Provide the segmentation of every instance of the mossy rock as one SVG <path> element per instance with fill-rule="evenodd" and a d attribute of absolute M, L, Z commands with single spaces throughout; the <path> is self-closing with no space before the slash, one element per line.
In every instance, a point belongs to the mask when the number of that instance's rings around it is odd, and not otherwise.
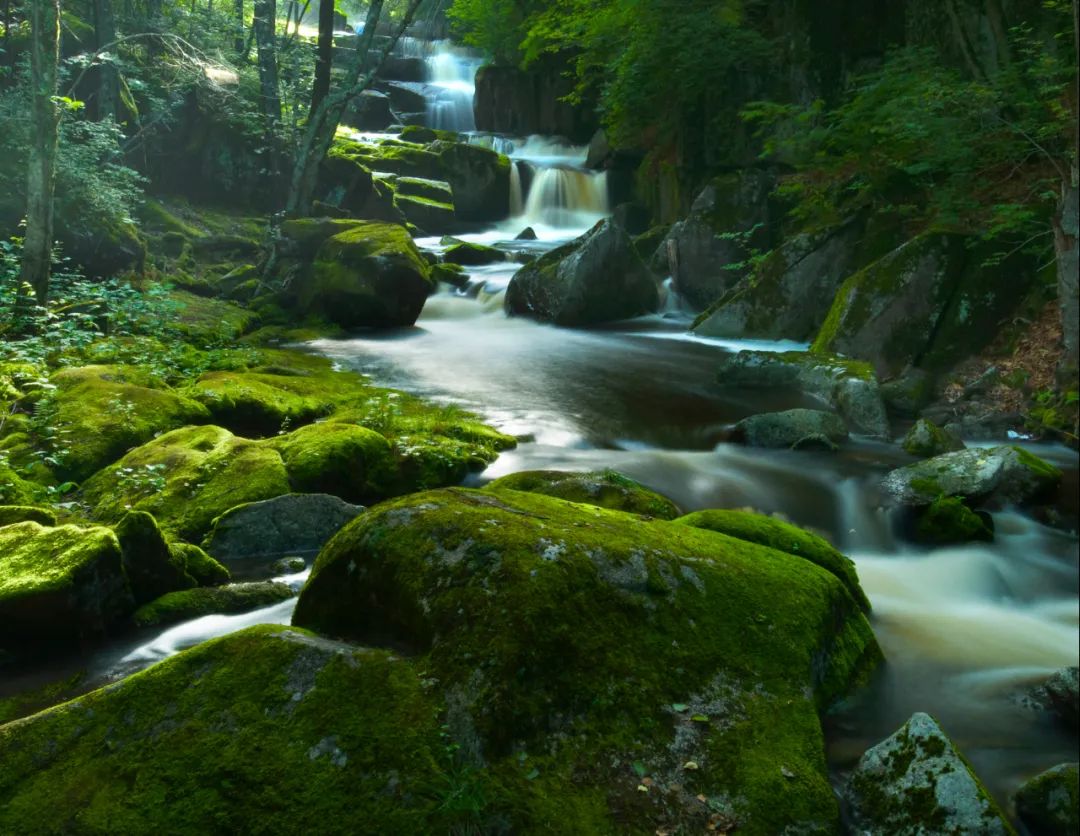
<path fill-rule="evenodd" d="M 115 464 L 99 472 L 84 483 L 82 495 L 97 520 L 117 521 L 130 509 L 148 511 L 168 534 L 197 543 L 209 529 L 213 520 L 230 508 L 240 504 L 269 498 L 291 492 L 282 457 L 271 447 L 237 437 L 223 428 L 210 425 L 184 428 L 167 433 L 130 452 Z"/>
<path fill-rule="evenodd" d="M 1080 769 L 1076 762 L 1059 765 L 1040 774 L 1024 783 L 1016 794 L 1015 804 L 1018 817 L 1034 836 L 1072 836 L 1080 831 Z"/>
<path fill-rule="evenodd" d="M 964 449 L 965 445 L 961 439 L 951 432 L 943 429 L 927 419 L 919 419 L 912 427 L 902 441 L 902 447 L 909 455 L 925 458 Z"/>
<path fill-rule="evenodd" d="M 720 533 L 760 545 L 810 561 L 836 576 L 865 611 L 870 612 L 870 603 L 860 585 L 854 563 L 823 538 L 776 518 L 748 511 L 712 509 L 692 513 L 676 519 L 677 523 Z"/>
<path fill-rule="evenodd" d="M 215 586 L 227 583 L 231 578 L 230 572 L 223 565 L 213 558 L 199 547 L 189 543 L 181 542 L 171 542 L 170 548 L 176 559 L 182 560 L 186 573 L 196 581 L 201 587 Z"/>
<path fill-rule="evenodd" d="M 466 143 L 439 140 L 430 146 L 430 152 L 437 155 L 440 173 L 434 177 L 446 181 L 450 184 L 454 197 L 454 204 L 459 220 L 486 222 L 502 220 L 508 216 L 510 211 L 510 181 L 511 163 L 508 157 L 482 147 Z"/>
<path fill-rule="evenodd" d="M 170 325 L 183 335 L 186 340 L 196 345 L 213 347 L 231 342 L 256 328 L 258 324 L 258 317 L 254 312 L 227 301 L 203 297 L 180 290 L 174 290 L 169 297 L 176 304 L 175 315 Z"/>
<path fill-rule="evenodd" d="M 861 833 L 885 833 L 909 836 L 962 833 L 983 836 L 1015 836 L 1015 832 L 969 765 L 934 720 L 924 713 L 916 713 L 899 731 L 865 753 L 852 773 L 844 792 L 854 829 Z"/>
<path fill-rule="evenodd" d="M 962 498 L 953 496 L 944 496 L 937 499 L 927 507 L 917 510 L 914 526 L 915 540 L 930 545 L 945 545 L 958 544 L 976 541 L 991 542 L 994 538 L 992 519 L 974 511 L 966 505 Z"/>
<path fill-rule="evenodd" d="M 79 482 L 121 457 L 126 451 L 149 440 L 159 433 L 187 425 L 209 422 L 210 414 L 204 406 L 164 387 L 150 385 L 154 382 L 143 368 L 129 366 L 101 365 L 60 370 L 51 377 L 56 391 L 39 405 L 39 420 L 48 424 L 64 449 L 57 452 L 59 476 Z"/>
<path fill-rule="evenodd" d="M 482 266 L 506 261 L 506 253 L 496 248 L 469 242 L 459 242 L 451 244 L 444 252 L 442 258 L 445 263 L 467 266 Z"/>
<path fill-rule="evenodd" d="M 197 582 L 187 571 L 186 555 L 182 552 L 172 550 L 153 517 L 144 511 L 131 511 L 113 527 L 122 550 L 124 570 L 136 605 L 142 605 L 168 592 L 196 587 Z"/>
<path fill-rule="evenodd" d="M 848 434 L 844 421 L 836 414 L 824 411 L 799 408 L 775 413 L 767 413 L 750 416 L 738 422 L 732 430 L 732 440 L 754 447 L 804 449 L 810 446 L 835 450 L 837 443 L 847 440 Z"/>
<path fill-rule="evenodd" d="M 542 494 L 574 502 L 666 520 L 673 520 L 682 513 L 670 499 L 615 471 L 606 470 L 592 473 L 578 473 L 554 471 L 529 471 L 516 473 L 494 480 L 484 487 L 490 490 L 511 490 Z"/>
<path fill-rule="evenodd" d="M 459 136 L 456 132 L 414 125 L 410 125 L 403 128 L 399 136 L 401 140 L 417 143 L 429 144 L 439 140 L 454 142 L 459 141 Z"/>
<path fill-rule="evenodd" d="M 35 522 L 23 522 L 0 528 L 0 646 L 48 640 L 69 643 L 100 636 L 134 607 L 125 573 L 120 543 L 112 530 L 104 527 L 45 527 Z"/>
<path fill-rule="evenodd" d="M 392 182 L 396 192 L 400 196 L 408 196 L 424 198 L 453 206 L 453 195 L 449 184 L 445 181 L 408 177 L 397 177 Z"/>
<path fill-rule="evenodd" d="M 467 286 L 469 281 L 469 276 L 465 269 L 461 265 L 453 264 L 440 263 L 431 266 L 431 273 L 432 277 L 435 281 L 448 284 L 456 288 L 461 289 Z"/>
<path fill-rule="evenodd" d="M 34 522 L 47 527 L 55 526 L 57 521 L 56 513 L 51 510 L 34 506 L 6 505 L 0 505 L 0 527 L 23 522 Z"/>
<path fill-rule="evenodd" d="M 286 584 L 264 581 L 205 588 L 198 588 L 168 593 L 136 610 L 132 619 L 137 628 L 160 627 L 212 614 L 233 614 L 242 613 L 279 603 L 295 596 L 295 592 Z"/>
<path fill-rule="evenodd" d="M 414 668 L 386 653 L 341 645 L 293 629 L 264 625 L 202 644 L 113 685 L 18 723 L 0 728 L 0 832 L 25 832 L 29 823 L 44 833 L 72 829 L 90 833 L 177 832 L 257 832 L 276 834 L 338 830 L 351 833 L 450 833 L 461 822 L 450 805 L 459 786 L 443 770 L 445 743 L 440 737 L 437 707 Z"/>
<path fill-rule="evenodd" d="M 452 203 L 420 195 L 398 193 L 394 201 L 395 205 L 403 214 L 409 223 L 414 225 L 424 232 L 430 235 L 453 231 L 458 227 L 454 206 Z"/>
<path fill-rule="evenodd" d="M 393 494 L 396 468 L 391 444 L 379 433 L 358 425 L 328 422 L 308 426 L 268 442 L 282 456 L 293 492 L 330 494 L 350 502 L 373 502 Z"/>
<path fill-rule="evenodd" d="M 4 457 L 0 455 L 0 502 L 13 505 L 29 505 L 43 501 L 46 497 L 46 489 L 41 485 L 26 479 L 5 463 Z"/>
<path fill-rule="evenodd" d="M 513 832 L 653 834 L 661 826 L 701 833 L 718 813 L 741 833 L 836 832 L 840 816 L 828 780 L 818 713 L 866 676 L 881 655 L 860 607 L 837 578 L 813 563 L 726 535 L 518 491 L 450 489 L 383 503 L 344 528 L 321 553 L 298 603 L 293 622 L 354 641 L 407 647 L 448 705 L 447 726 L 470 763 L 485 764 L 501 792 L 513 800 L 507 829 Z"/>

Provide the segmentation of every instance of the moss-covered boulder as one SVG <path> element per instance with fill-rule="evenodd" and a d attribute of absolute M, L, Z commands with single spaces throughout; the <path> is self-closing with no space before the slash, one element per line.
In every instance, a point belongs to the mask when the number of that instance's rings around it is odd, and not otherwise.
<path fill-rule="evenodd" d="M 902 442 L 903 450 L 913 456 L 927 458 L 964 449 L 965 445 L 961 439 L 953 433 L 940 427 L 926 419 L 919 419 L 908 432 Z"/>
<path fill-rule="evenodd" d="M 132 609 L 134 604 L 125 574 L 120 543 L 112 530 L 104 527 L 80 527 L 76 526 L 46 527 L 34 522 L 24 522 L 0 528 L 0 648 L 13 644 L 45 641 L 72 642 L 99 636 Z"/>
<path fill-rule="evenodd" d="M 184 428 L 167 433 L 133 450 L 112 466 L 100 471 L 84 483 L 82 495 L 97 519 L 116 522 L 130 509 L 147 511 L 153 515 L 168 534 L 196 542 L 208 531 L 214 519 L 234 506 L 286 494 L 291 490 L 286 469 L 279 453 L 266 445 L 240 438 L 220 427 L 210 425 Z"/>
<path fill-rule="evenodd" d="M 460 241 L 451 244 L 444 252 L 442 256 L 443 261 L 452 264 L 467 266 L 482 266 L 506 261 L 506 253 L 498 249 L 475 243 Z"/>
<path fill-rule="evenodd" d="M 204 406 L 165 387 L 149 385 L 154 382 L 143 368 L 129 366 L 101 365 L 66 369 L 53 374 L 51 381 L 56 387 L 51 396 L 39 404 L 39 419 L 51 427 L 61 477 L 80 481 L 118 459 L 128 450 L 153 438 L 156 434 L 190 424 L 207 423 L 211 416 Z"/>
<path fill-rule="evenodd" d="M 187 573 L 186 556 L 182 551 L 172 551 L 153 517 L 144 511 L 132 511 L 125 515 L 113 529 L 121 546 L 124 568 L 136 605 L 142 605 L 168 592 L 190 588 L 197 585 L 197 581 Z"/>
<path fill-rule="evenodd" d="M 343 327 L 384 327 L 411 326 L 420 314 L 427 297 L 435 288 L 427 264 L 404 227 L 393 224 L 370 222 L 356 222 L 351 227 L 328 238 L 319 247 L 313 263 L 294 288 L 295 300 L 302 313 L 319 315 Z"/>
<path fill-rule="evenodd" d="M 400 196 L 408 196 L 424 198 L 446 204 L 453 205 L 453 194 L 450 185 L 446 181 L 411 177 L 395 177 L 392 181 L 396 193 Z"/>
<path fill-rule="evenodd" d="M 836 576 L 865 611 L 870 612 L 870 603 L 860 585 L 854 563 L 821 537 L 777 518 L 743 510 L 710 509 L 689 514 L 676 519 L 677 523 L 720 533 L 754 543 L 810 561 Z"/>
<path fill-rule="evenodd" d="M 287 584 L 265 581 L 233 584 L 216 587 L 206 587 L 170 592 L 142 606 L 133 614 L 132 619 L 136 627 L 158 627 L 213 614 L 233 614 L 242 613 L 281 602 L 295 596 L 295 592 Z"/>
<path fill-rule="evenodd" d="M 940 497 L 965 497 L 975 501 L 1031 502 L 1051 496 L 1063 477 L 1060 470 L 1031 453 L 1016 446 L 1001 446 L 990 448 L 976 448 L 947 453 L 890 472 L 882 481 L 882 491 L 893 503 L 910 506 L 928 506 Z"/>
<path fill-rule="evenodd" d="M 441 234 L 456 231 L 460 225 L 458 221 L 453 203 L 425 196 L 399 193 L 395 197 L 395 206 L 401 211 L 408 223 L 413 225 L 429 235 Z"/>
<path fill-rule="evenodd" d="M 1065 763 L 1052 768 L 1030 779 L 1021 786 L 1014 799 L 1017 815 L 1033 836 L 1072 836 L 1080 831 L 1080 768 L 1077 763 Z"/>
<path fill-rule="evenodd" d="M 268 442 L 282 455 L 293 492 L 331 494 L 350 502 L 372 502 L 395 493 L 396 466 L 391 446 L 385 437 L 370 429 L 353 424 L 328 422 L 308 426 Z"/>
<path fill-rule="evenodd" d="M 843 420 L 835 413 L 800 408 L 782 412 L 753 415 L 738 422 L 732 430 L 732 440 L 754 447 L 802 449 L 835 449 L 837 443 L 847 440 L 848 432 Z"/>
<path fill-rule="evenodd" d="M 468 284 L 469 280 L 469 276 L 464 267 L 456 264 L 443 263 L 439 263 L 431 266 L 431 274 L 433 279 L 438 282 L 444 283 L 456 288 L 461 289 L 465 288 Z"/>
<path fill-rule="evenodd" d="M 109 687 L 0 729 L 0 832 L 60 831 L 73 829 L 86 833 L 161 832 L 255 832 L 281 834 L 335 830 L 352 833 L 448 833 L 467 820 L 456 800 L 469 783 L 468 776 L 445 774 L 446 743 L 440 736 L 438 709 L 414 668 L 386 653 L 337 644 L 294 629 L 267 626 L 254 628 L 200 645 Z"/>
<path fill-rule="evenodd" d="M 927 714 L 917 713 L 895 734 L 866 752 L 851 775 L 844 792 L 854 828 L 859 832 L 896 834 L 900 836 L 932 836 L 960 833 L 976 836 L 1014 836 L 1015 832 L 970 767 L 935 721 Z"/>
<path fill-rule="evenodd" d="M 458 219 L 468 221 L 489 222 L 505 219 L 510 213 L 510 179 L 511 163 L 508 157 L 483 147 L 466 143 L 438 140 L 429 146 L 430 152 L 437 155 L 440 173 L 434 177 L 447 181 L 451 187 Z"/>
<path fill-rule="evenodd" d="M 995 538 L 992 521 L 988 514 L 976 512 L 967 505 L 962 498 L 954 496 L 940 496 L 929 505 L 918 509 L 914 513 L 912 529 L 915 540 L 928 545 L 947 545 L 978 541 L 990 542 Z"/>
<path fill-rule="evenodd" d="M 718 363 L 717 380 L 721 386 L 736 388 L 771 389 L 778 391 L 799 391 L 821 400 L 836 409 L 854 432 L 880 438 L 890 438 L 890 425 L 874 371 L 867 363 L 800 352 L 785 352 L 741 351 L 726 356 Z"/>
<path fill-rule="evenodd" d="M 584 326 L 628 318 L 655 311 L 659 303 L 656 279 L 641 260 L 625 230 L 612 220 L 608 219 L 600 222 L 579 239 L 552 250 L 515 273 L 508 286 L 505 298 L 505 310 L 509 315 L 524 316 L 562 326 Z"/>
<path fill-rule="evenodd" d="M 536 493 L 603 508 L 667 520 L 675 519 L 681 513 L 675 504 L 666 497 L 615 471 L 606 470 L 597 472 L 581 473 L 554 471 L 528 471 L 516 473 L 495 480 L 485 485 L 488 490 L 512 490 Z"/>
<path fill-rule="evenodd" d="M 26 506 L 45 500 L 46 491 L 42 485 L 24 478 L 21 474 L 7 464 L 4 456 L 0 455 L 0 501 L 6 504 Z"/>
<path fill-rule="evenodd" d="M 880 375 L 890 376 L 917 362 L 932 343 L 936 325 L 950 302 L 963 267 L 966 251 L 962 237 L 928 233 L 909 242 L 848 278 L 837 292 L 832 307 L 813 344 L 813 351 L 842 354 L 870 362 Z"/>
<path fill-rule="evenodd" d="M 277 498 L 236 506 L 215 519 L 204 543 L 206 551 L 222 560 L 233 560 L 281 555 L 314 554 L 339 530 L 363 511 L 362 507 L 350 504 L 337 497 L 324 494 L 288 494 Z"/>
<path fill-rule="evenodd" d="M 513 802 L 506 825 L 514 832 L 654 834 L 658 828 L 700 833 L 719 820 L 742 833 L 835 832 L 839 827 L 838 807 L 828 782 L 818 712 L 852 687 L 876 664 L 881 655 L 859 605 L 835 576 L 806 560 L 722 534 L 518 491 L 450 489 L 383 503 L 344 528 L 321 553 L 298 603 L 293 623 L 362 642 L 408 647 L 447 709 L 446 727 L 471 763 L 483 765 Z"/>
<path fill-rule="evenodd" d="M 28 521 L 37 523 L 44 526 L 55 526 L 57 521 L 56 513 L 51 510 L 34 506 L 8 505 L 0 505 L 0 527 Z"/>

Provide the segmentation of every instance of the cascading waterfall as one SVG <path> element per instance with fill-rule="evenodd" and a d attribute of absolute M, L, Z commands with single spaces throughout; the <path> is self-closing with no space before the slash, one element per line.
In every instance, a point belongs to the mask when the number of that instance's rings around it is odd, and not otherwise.
<path fill-rule="evenodd" d="M 535 170 L 525 205 L 522 219 L 529 224 L 541 224 L 561 228 L 580 225 L 581 217 L 590 215 L 599 216 L 607 212 L 607 194 L 606 175 L 558 167 Z"/>
<path fill-rule="evenodd" d="M 445 43 L 436 43 L 426 58 L 428 84 L 435 93 L 427 97 L 427 122 L 429 127 L 458 132 L 466 132 L 476 130 L 473 112 L 473 99 L 475 91 L 475 76 L 480 64 L 480 60 Z"/>
<path fill-rule="evenodd" d="M 510 205 L 511 217 L 517 217 L 523 214 L 525 209 L 523 187 L 520 166 L 522 164 L 517 161 L 513 161 L 511 166 L 510 183 Z"/>

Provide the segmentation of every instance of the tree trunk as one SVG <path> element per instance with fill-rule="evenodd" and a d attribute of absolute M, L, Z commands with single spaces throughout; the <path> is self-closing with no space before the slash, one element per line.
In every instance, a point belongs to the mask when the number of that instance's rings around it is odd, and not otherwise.
<path fill-rule="evenodd" d="M 59 56 L 60 0 L 31 0 L 29 6 L 31 29 L 31 96 L 32 138 L 28 158 L 26 227 L 21 268 L 21 283 L 31 286 L 40 305 L 48 300 L 53 238 L 53 202 L 59 113 L 54 99 L 57 95 L 57 76 Z"/>
<path fill-rule="evenodd" d="M 1063 353 L 1060 366 L 1062 374 L 1067 378 L 1074 376 L 1080 363 L 1078 352 L 1080 345 L 1080 290 L 1077 285 L 1080 274 L 1080 190 L 1078 186 L 1078 172 L 1075 165 L 1072 170 L 1072 182 L 1063 184 L 1061 201 L 1054 225 L 1058 286 L 1058 295 L 1063 325 Z"/>
<path fill-rule="evenodd" d="M 318 26 L 318 38 L 314 79 L 312 88 L 311 103 L 309 114 L 309 120 L 313 118 L 330 89 L 333 57 L 333 39 L 335 16 L 335 0 L 320 0 Z"/>
<path fill-rule="evenodd" d="M 234 41 L 234 48 L 237 54 L 246 57 L 246 46 L 244 34 L 244 0 L 235 0 L 234 13 L 234 24 L 235 28 Z"/>
<path fill-rule="evenodd" d="M 281 118 L 281 104 L 279 86 L 276 40 L 276 0 L 256 0 L 254 9 L 253 28 L 255 33 L 262 108 L 264 114 L 267 143 L 271 148 L 275 147 L 275 140 L 278 124 Z M 277 174 L 277 167 L 271 154 L 273 173 Z"/>
<path fill-rule="evenodd" d="M 107 57 L 98 69 L 98 91 L 97 112 L 98 120 L 117 119 L 119 95 L 119 75 L 115 65 Z M 100 50 L 117 39 L 116 26 L 112 0 L 94 0 L 96 49 Z"/>

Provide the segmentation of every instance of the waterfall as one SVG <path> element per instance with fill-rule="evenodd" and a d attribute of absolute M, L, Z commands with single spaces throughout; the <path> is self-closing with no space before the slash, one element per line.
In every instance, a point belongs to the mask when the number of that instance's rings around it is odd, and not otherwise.
<path fill-rule="evenodd" d="M 606 174 L 559 167 L 536 168 L 528 193 L 524 209 L 523 220 L 530 224 L 544 224 L 555 227 L 581 226 L 582 217 L 606 215 L 608 207 Z"/>
<path fill-rule="evenodd" d="M 434 43 L 432 49 L 425 58 L 430 92 L 427 96 L 427 123 L 429 127 L 458 132 L 466 132 L 475 130 L 473 110 L 473 101 L 475 90 L 475 75 L 480 65 L 480 60 L 444 42 Z"/>
<path fill-rule="evenodd" d="M 518 161 L 513 161 L 511 165 L 510 192 L 510 207 L 511 217 L 517 217 L 522 215 L 525 209 L 520 166 L 524 164 Z"/>

